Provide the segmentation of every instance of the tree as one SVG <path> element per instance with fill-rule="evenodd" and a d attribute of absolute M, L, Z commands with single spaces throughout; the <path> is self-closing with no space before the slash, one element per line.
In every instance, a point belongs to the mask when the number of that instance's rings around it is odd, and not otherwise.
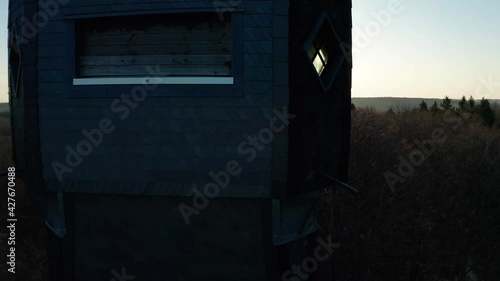
<path fill-rule="evenodd" d="M 393 110 L 392 106 L 390 107 L 389 108 L 386 112 L 386 114 L 395 115 L 395 111 Z"/>
<path fill-rule="evenodd" d="M 351 103 L 351 111 L 356 111 L 356 107 L 354 103 Z"/>
<path fill-rule="evenodd" d="M 420 112 L 421 111 L 429 111 L 427 103 L 423 100 L 422 101 L 419 105 Z"/>
<path fill-rule="evenodd" d="M 460 101 L 459 101 L 458 105 L 458 109 L 461 111 L 469 111 L 468 109 L 468 105 L 467 100 L 465 96 L 464 95 Z"/>
<path fill-rule="evenodd" d="M 441 111 L 436 101 L 435 101 L 431 107 L 430 110 L 431 112 L 436 114 L 437 113 L 441 113 Z"/>
<path fill-rule="evenodd" d="M 468 103 L 469 109 L 468 109 L 470 112 L 474 112 L 476 109 L 476 104 L 474 99 L 471 95 L 468 101 Z"/>
<path fill-rule="evenodd" d="M 483 98 L 482 99 L 479 104 L 477 112 L 483 121 L 483 124 L 491 128 L 494 125 L 495 121 L 495 114 L 491 107 L 489 102 L 487 99 Z"/>
<path fill-rule="evenodd" d="M 440 104 L 441 109 L 444 111 L 454 110 L 453 109 L 453 107 L 451 103 L 451 99 L 447 96 L 445 96 L 445 97 Z"/>

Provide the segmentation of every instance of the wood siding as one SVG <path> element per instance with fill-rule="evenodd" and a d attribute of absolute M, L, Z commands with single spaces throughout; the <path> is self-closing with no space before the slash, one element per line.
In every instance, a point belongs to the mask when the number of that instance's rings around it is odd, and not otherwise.
<path fill-rule="evenodd" d="M 53 233 L 66 233 L 63 239 L 53 239 L 49 253 L 53 257 L 51 271 L 60 274 L 52 280 L 107 280 L 113 277 L 110 270 L 127 267 L 127 272 L 139 279 L 160 280 L 166 275 L 173 280 L 234 280 L 234 276 L 243 280 L 280 280 L 285 270 L 313 255 L 314 236 L 304 237 L 305 218 L 313 215 L 314 199 L 289 198 L 308 190 L 301 190 L 305 174 L 316 167 L 318 158 L 331 157 L 328 168 L 332 175 L 345 180 L 348 154 L 350 103 L 350 68 L 344 68 L 338 83 L 333 85 L 330 92 L 324 94 L 301 46 L 321 11 L 336 13 L 336 25 L 344 41 L 350 43 L 350 1 L 325 0 L 304 2 L 281 0 L 224 1 L 202 0 L 73 0 L 59 6 L 59 12 L 51 16 L 48 24 L 37 29 L 36 49 L 26 53 L 28 73 L 37 74 L 26 79 L 25 88 L 31 98 L 12 102 L 23 119 L 15 119 L 26 132 L 21 142 L 27 150 L 26 159 L 37 165 L 41 151 L 41 165 L 31 167 L 27 185 L 46 191 L 42 201 L 49 226 L 59 226 Z M 110 69 L 119 75 L 127 75 L 146 65 L 158 64 L 158 74 L 166 74 L 173 66 L 186 67 L 180 62 L 226 67 L 226 75 L 233 74 L 236 87 L 221 85 L 202 85 L 196 88 L 204 96 L 190 96 L 192 88 L 162 85 L 160 89 L 148 92 L 143 101 L 130 101 L 136 85 L 74 86 L 72 80 L 79 72 L 85 76 L 109 75 Z M 83 30 L 81 23 L 114 16 L 151 18 L 193 12 L 208 13 L 226 20 L 231 16 L 231 38 L 211 36 L 212 25 L 181 26 L 139 29 L 135 26 L 109 26 L 105 31 L 100 27 Z M 242 169 L 199 215 L 192 215 L 188 226 L 179 212 L 179 203 L 192 204 L 195 191 L 214 181 L 210 174 L 226 170 L 229 161 L 236 161 Z M 297 114 L 290 128 L 274 134 L 272 140 L 258 149 L 249 142 L 270 127 L 273 110 L 283 112 L 290 100 L 292 113 Z M 95 132 L 104 120 L 112 123 L 114 132 L 103 133 L 102 138 L 77 165 L 68 165 L 68 151 L 91 141 L 88 132 Z M 26 0 L 13 2 L 26 4 L 24 15 L 35 13 L 42 2 Z M 53 166 L 56 162 L 71 167 L 60 182 Z M 184 29 L 194 32 L 181 38 L 189 40 L 189 49 L 179 49 L 178 40 Z M 11 7 L 11 17 L 24 14 Z M 282 234 L 292 243 L 280 244 Z M 227 72 L 228 55 L 231 60 L 231 72 Z M 88 43 L 82 54 L 82 40 Z M 310 280 L 322 280 L 311 274 Z M 83 36 L 75 40 L 75 33 Z"/>
<path fill-rule="evenodd" d="M 216 97 L 219 87 L 203 86 L 202 90 L 213 96 L 193 97 L 179 97 L 157 96 L 152 92 L 122 121 L 110 107 L 121 94 L 130 94 L 133 87 L 100 87 L 118 97 L 71 98 L 73 91 L 68 85 L 70 79 L 67 75 L 68 59 L 65 44 L 67 40 L 65 30 L 74 17 L 76 21 L 109 13 L 120 14 L 178 11 L 185 12 L 199 9 L 217 14 L 212 1 L 148 1 L 115 5 L 118 1 L 93 1 L 75 0 L 61 6 L 61 12 L 51 20 L 49 24 L 39 30 L 38 44 L 39 100 L 41 140 L 43 159 L 43 171 L 48 189 L 78 192 L 94 192 L 96 186 L 101 186 L 100 193 L 137 193 L 190 195 L 194 186 L 201 188 L 210 181 L 209 171 L 224 171 L 226 162 L 236 159 L 242 164 L 243 172 L 231 182 L 231 187 L 221 191 L 221 196 L 240 197 L 271 197 L 272 180 L 273 146 L 268 144 L 263 151 L 258 152 L 254 161 L 247 163 L 248 155 L 239 153 L 237 147 L 243 142 L 248 142 L 248 137 L 257 135 L 261 129 L 269 127 L 269 113 L 273 107 L 273 70 L 272 1 L 244 1 L 235 10 L 242 18 L 241 48 L 243 69 L 241 76 L 242 86 L 234 97 Z M 64 182 L 59 182 L 51 165 L 55 161 L 65 164 L 66 146 L 74 147 L 85 138 L 81 133 L 82 129 L 90 130 L 97 128 L 102 118 L 110 118 L 117 125 L 114 133 L 105 136 L 102 143 L 73 172 L 64 174 Z M 94 50 L 107 47 L 100 34 L 92 37 L 88 31 L 87 38 L 95 43 Z M 199 49 L 199 53 L 189 58 L 195 61 L 218 47 L 212 44 Z M 84 61 L 87 65 L 100 63 L 103 58 L 95 58 L 97 53 L 90 52 Z M 165 58 L 183 60 L 186 55 L 164 53 Z M 153 53 L 142 58 L 154 62 L 159 58 Z M 109 56 L 109 62 L 118 64 L 123 63 L 115 56 Z M 194 31 L 208 36 L 204 25 Z M 228 59 L 221 48 L 217 58 Z M 157 43 L 172 44 L 157 37 Z M 148 34 L 143 33 L 136 36 L 150 39 Z M 117 186 L 136 186 L 136 188 L 117 188 Z M 123 57 L 124 62 L 133 58 L 129 55 Z M 231 16 L 228 12 L 223 14 L 227 18 Z M 140 186 L 152 186 L 145 190 Z M 225 41 L 220 44 L 230 44 Z"/>
<path fill-rule="evenodd" d="M 232 44 L 230 16 L 223 21 L 214 13 L 186 13 L 172 15 L 154 16 L 136 16 L 85 20 L 77 21 L 77 28 L 76 35 L 81 45 L 78 56 L 79 77 L 92 77 L 143 76 L 147 75 L 147 66 L 156 65 L 160 70 L 155 73 L 159 76 L 230 76 L 232 61 L 231 48 Z"/>

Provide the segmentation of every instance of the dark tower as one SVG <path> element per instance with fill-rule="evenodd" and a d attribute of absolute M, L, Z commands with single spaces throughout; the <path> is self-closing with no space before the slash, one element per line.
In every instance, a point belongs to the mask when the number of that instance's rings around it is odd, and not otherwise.
<path fill-rule="evenodd" d="M 110 280 L 125 273 L 138 280 L 286 280 L 295 277 L 286 271 L 312 256 L 316 241 L 316 207 L 320 190 L 330 185 L 324 175 L 346 181 L 349 148 L 351 59 L 341 50 L 351 44 L 351 1 L 214 1 L 210 0 L 170 1 L 141 0 L 133 1 L 97 0 L 11 0 L 9 8 L 9 49 L 10 97 L 16 165 L 30 195 L 44 213 L 51 234 L 49 249 L 52 279 L 65 281 Z"/>

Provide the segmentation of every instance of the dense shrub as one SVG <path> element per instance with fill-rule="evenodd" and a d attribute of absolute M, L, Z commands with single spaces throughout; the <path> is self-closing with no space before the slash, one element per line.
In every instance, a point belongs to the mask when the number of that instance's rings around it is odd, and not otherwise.
<path fill-rule="evenodd" d="M 333 190 L 326 194 L 320 215 L 320 223 L 325 232 L 334 233 L 334 239 L 342 244 L 335 256 L 340 280 L 366 281 L 370 280 L 423 280 L 473 280 L 473 274 L 479 280 L 496 281 L 500 275 L 500 148 L 500 130 L 483 127 L 480 120 L 465 114 L 459 115 L 434 114 L 430 112 L 396 108 L 391 114 L 381 114 L 372 110 L 356 109 L 352 114 L 352 125 L 350 173 L 350 183 L 362 192 L 357 196 L 352 196 L 340 190 Z M 18 277 L 24 280 L 42 280 L 47 273 L 43 220 L 34 215 L 33 208 L 24 200 L 20 208 L 25 223 L 18 234 L 20 238 L 19 269 L 25 268 Z M 440 144 L 436 144 L 435 149 L 414 171 L 391 189 L 384 175 L 389 171 L 397 175 L 401 157 L 408 160 L 410 153 L 420 149 L 416 143 L 431 139 L 435 129 L 442 129 L 446 140 Z M 0 172 L 12 165 L 9 120 L 0 116 Z M 0 270 L 4 272 L 5 260 L 4 256 L 0 261 Z M 1 188 L 0 198 L 6 198 L 5 188 Z M 1 201 L 0 208 L 5 211 L 6 200 Z M 6 187 L 5 178 L 0 180 L 0 186 Z M 2 240 L 0 251 L 5 253 L 5 245 Z M 7 279 L 0 274 L 1 281 Z M 24 199 L 21 191 L 19 199 Z"/>
<path fill-rule="evenodd" d="M 343 245 L 336 255 L 338 266 L 353 280 L 469 280 L 473 274 L 484 280 L 497 280 L 500 275 L 500 248 L 499 244 L 500 226 L 500 131 L 481 126 L 479 122 L 467 116 L 433 114 L 429 112 L 408 111 L 398 114 L 381 114 L 368 110 L 359 109 L 352 113 L 352 141 L 350 170 L 351 184 L 361 191 L 361 195 L 353 197 L 339 190 L 326 199 L 323 223 Z M 389 171 L 397 175 L 401 156 L 408 161 L 410 153 L 420 149 L 415 141 L 430 140 L 435 129 L 442 130 L 446 139 L 442 144 L 437 144 L 434 151 L 402 182 L 396 183 L 392 192 L 384 176 Z"/>

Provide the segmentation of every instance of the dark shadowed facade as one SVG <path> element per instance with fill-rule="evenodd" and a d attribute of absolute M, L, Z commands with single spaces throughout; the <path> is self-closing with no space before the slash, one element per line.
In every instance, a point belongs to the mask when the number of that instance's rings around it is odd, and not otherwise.
<path fill-rule="evenodd" d="M 286 271 L 311 256 L 316 245 L 316 207 L 320 190 L 329 184 L 310 177 L 311 171 L 324 173 L 341 180 L 346 180 L 349 148 L 351 64 L 340 46 L 351 44 L 351 1 L 225 1 L 187 0 L 183 1 L 47 0 L 10 0 L 9 5 L 9 44 L 10 98 L 16 167 L 25 180 L 28 193 L 44 212 L 51 235 L 49 251 L 52 280 L 113 280 L 124 271 L 135 280 L 282 280 L 295 280 Z"/>

